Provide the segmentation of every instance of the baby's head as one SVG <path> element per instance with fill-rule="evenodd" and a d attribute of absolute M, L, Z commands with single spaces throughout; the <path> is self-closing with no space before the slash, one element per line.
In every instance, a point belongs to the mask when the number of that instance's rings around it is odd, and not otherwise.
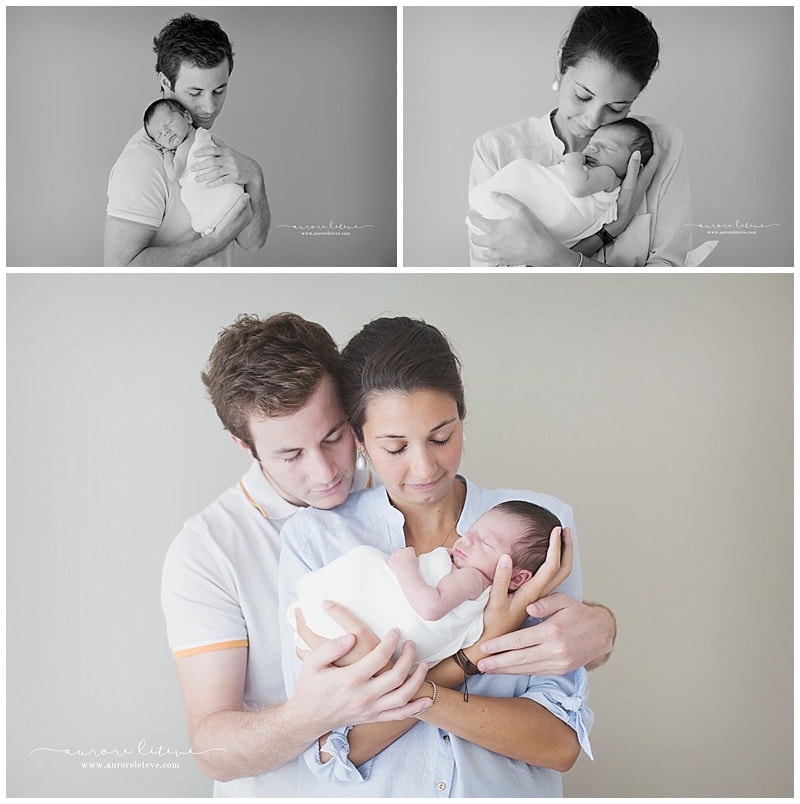
<path fill-rule="evenodd" d="M 589 167 L 604 165 L 611 167 L 620 179 L 624 179 L 627 172 L 628 163 L 633 152 L 640 150 L 642 167 L 647 164 L 653 153 L 652 133 L 647 125 L 636 119 L 630 117 L 602 126 L 596 130 L 583 152 L 586 163 Z"/>
<path fill-rule="evenodd" d="M 510 587 L 513 591 L 534 575 L 545 560 L 552 530 L 562 525 L 557 517 L 548 510 L 538 505 L 523 500 L 512 500 L 498 504 L 480 517 L 464 536 L 458 538 L 452 548 L 453 562 L 457 568 L 469 566 L 478 569 L 489 579 L 493 578 L 499 558 L 505 554 L 511 555 L 513 566 Z"/>
<path fill-rule="evenodd" d="M 161 98 L 150 104 L 145 111 L 143 121 L 145 131 L 157 144 L 168 150 L 175 150 L 186 138 L 192 128 L 192 118 L 188 111 L 177 101 L 173 99 Z"/>

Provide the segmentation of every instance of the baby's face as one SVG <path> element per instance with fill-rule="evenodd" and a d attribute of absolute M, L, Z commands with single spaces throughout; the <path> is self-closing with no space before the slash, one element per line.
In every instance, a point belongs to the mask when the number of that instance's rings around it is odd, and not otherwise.
<path fill-rule="evenodd" d="M 595 131 L 583 152 L 586 164 L 590 167 L 601 165 L 610 166 L 619 177 L 624 177 L 627 171 L 628 163 L 632 154 L 631 147 L 632 136 L 630 132 L 620 128 L 613 128 L 601 127 Z"/>
<path fill-rule="evenodd" d="M 182 113 L 165 106 L 158 106 L 147 127 L 147 134 L 161 146 L 169 150 L 175 150 L 186 139 L 191 127 L 191 119 L 186 111 Z"/>
<path fill-rule="evenodd" d="M 489 579 L 493 579 L 497 564 L 502 555 L 511 553 L 512 547 L 522 534 L 522 529 L 516 519 L 501 511 L 489 510 L 478 519 L 465 535 L 459 537 L 455 542 L 452 549 L 453 564 L 457 567 L 475 567 Z"/>

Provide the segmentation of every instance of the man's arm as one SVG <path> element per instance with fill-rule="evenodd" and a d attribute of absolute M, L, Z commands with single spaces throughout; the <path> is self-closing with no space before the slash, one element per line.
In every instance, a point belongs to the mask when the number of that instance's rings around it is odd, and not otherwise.
<path fill-rule="evenodd" d="M 582 666 L 593 670 L 603 664 L 611 654 L 616 636 L 616 622 L 612 611 L 605 606 L 594 603 L 582 603 L 559 592 L 540 599 L 528 606 L 528 613 L 533 617 L 546 618 L 543 622 L 481 643 L 480 649 L 486 656 L 476 663 L 482 672 L 493 673 L 561 675 Z"/>
<path fill-rule="evenodd" d="M 436 588 L 426 582 L 419 571 L 419 562 L 413 547 L 406 547 L 398 550 L 389 557 L 387 562 L 397 578 L 402 591 L 411 607 L 425 620 L 438 620 L 463 602 L 477 598 L 489 585 L 489 581 L 478 570 L 469 567 L 461 569 L 455 568 L 441 579 Z"/>
<path fill-rule="evenodd" d="M 155 230 L 134 222 L 107 216 L 104 234 L 104 267 L 194 266 L 213 256 L 229 245 L 249 222 L 252 215 L 247 194 L 243 194 L 212 233 L 184 244 L 172 246 L 150 246 L 151 241 L 155 235 Z"/>
<path fill-rule="evenodd" d="M 330 641 L 307 655 L 294 695 L 286 702 L 255 711 L 244 711 L 243 701 L 247 648 L 226 649 L 179 658 L 176 662 L 179 683 L 186 709 L 192 751 L 202 771 L 213 778 L 222 781 L 261 774 L 278 769 L 299 755 L 323 733 L 341 724 L 407 718 L 421 709 L 419 701 L 409 701 L 419 688 L 426 669 L 424 663 L 408 676 L 413 660 L 413 651 L 408 643 L 391 670 L 381 672 L 390 660 L 400 639 L 396 631 L 357 662 L 346 667 L 337 667 L 333 663 L 350 651 L 355 640 L 351 634 Z"/>
<path fill-rule="evenodd" d="M 271 215 L 266 194 L 264 178 L 259 166 L 255 163 L 258 170 L 257 176 L 244 185 L 246 193 L 250 196 L 251 206 L 253 214 L 251 220 L 238 236 L 236 240 L 237 244 L 246 251 L 253 252 L 262 248 L 266 242 L 271 222 Z"/>

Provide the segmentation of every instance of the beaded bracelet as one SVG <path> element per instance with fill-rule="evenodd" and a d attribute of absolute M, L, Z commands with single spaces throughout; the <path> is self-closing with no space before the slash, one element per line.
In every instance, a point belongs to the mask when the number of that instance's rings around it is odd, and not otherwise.
<path fill-rule="evenodd" d="M 463 649 L 461 649 L 452 657 L 464 673 L 464 701 L 469 702 L 468 677 L 483 674 L 473 662 L 468 658 Z"/>

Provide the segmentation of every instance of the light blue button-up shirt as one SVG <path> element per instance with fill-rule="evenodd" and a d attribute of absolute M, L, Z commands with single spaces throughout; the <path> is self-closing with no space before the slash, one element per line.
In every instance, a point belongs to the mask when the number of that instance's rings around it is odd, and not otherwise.
<path fill-rule="evenodd" d="M 549 797 L 562 795 L 561 773 L 503 756 L 421 721 L 391 745 L 357 768 L 348 759 L 347 727 L 333 733 L 326 748 L 334 757 L 322 764 L 317 742 L 306 751 L 299 767 L 298 796 L 399 797 Z M 405 545 L 402 513 L 391 505 L 383 487 L 353 494 L 344 504 L 328 512 L 309 507 L 297 513 L 283 528 L 279 591 L 281 610 L 286 612 L 295 599 L 296 580 L 304 573 L 318 568 L 359 544 L 369 544 L 389 554 Z M 494 697 L 524 697 L 535 701 L 574 728 L 585 751 L 591 756 L 588 735 L 594 717 L 586 702 L 588 690 L 586 672 L 582 669 L 560 676 L 482 675 L 469 678 L 469 690 L 471 694 Z M 574 548 L 573 571 L 558 590 L 580 600 L 581 581 L 577 542 L 571 507 L 556 498 L 528 491 L 486 490 L 467 481 L 467 495 L 457 530 L 464 534 L 479 516 L 500 502 L 513 499 L 529 500 L 551 510 L 572 533 Z M 288 695 L 292 695 L 299 668 L 292 631 L 287 621 L 282 623 L 282 646 L 284 675 Z"/>

